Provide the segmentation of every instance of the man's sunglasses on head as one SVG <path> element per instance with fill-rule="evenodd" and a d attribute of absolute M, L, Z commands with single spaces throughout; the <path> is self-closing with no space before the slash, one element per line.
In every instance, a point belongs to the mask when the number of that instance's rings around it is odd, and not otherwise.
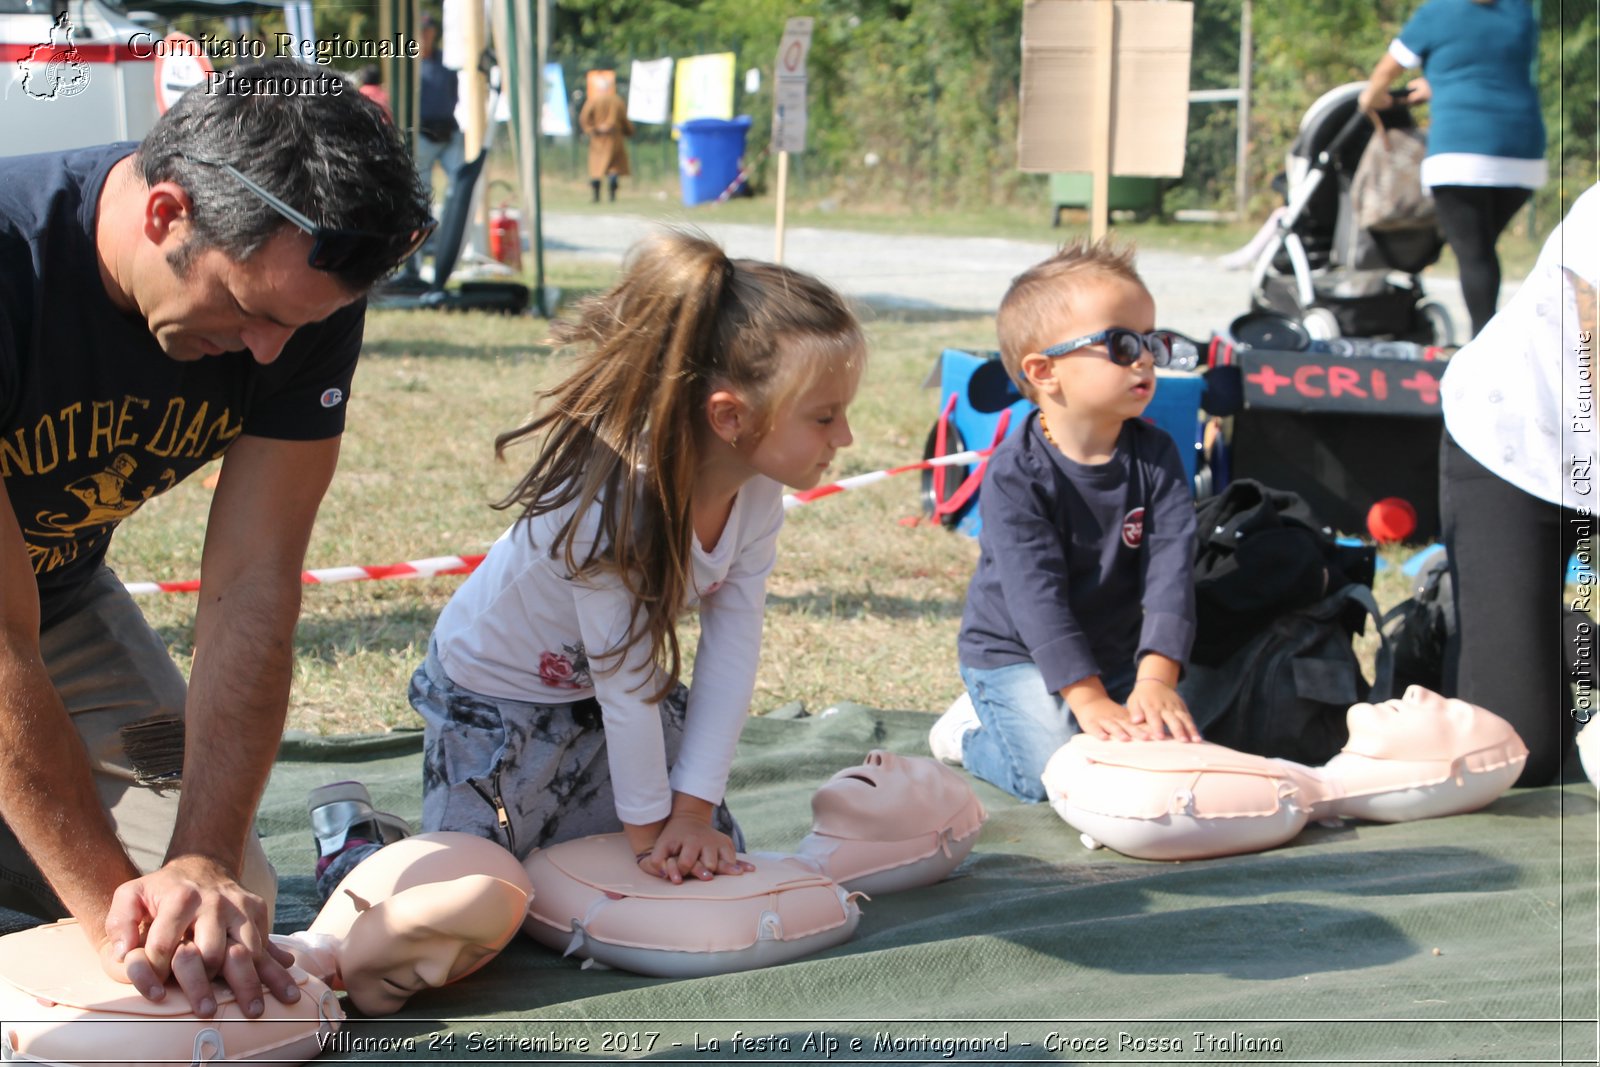
<path fill-rule="evenodd" d="M 1198 363 L 1198 350 L 1194 343 L 1173 331 L 1161 330 L 1144 333 L 1120 327 L 1113 327 L 1042 349 L 1040 354 L 1053 359 L 1067 355 L 1089 346 L 1104 343 L 1108 358 L 1119 366 L 1131 366 L 1138 362 L 1144 352 L 1149 351 L 1157 368 L 1193 369 Z"/>
<path fill-rule="evenodd" d="M 381 263 L 391 270 L 416 253 L 434 230 L 436 222 L 430 219 L 424 226 L 404 234 L 395 233 L 383 234 L 321 226 L 274 195 L 230 164 L 184 153 L 184 158 L 192 162 L 220 168 L 229 174 L 255 196 L 314 240 L 307 264 L 315 269 L 327 272 L 337 272 L 355 263 Z"/>

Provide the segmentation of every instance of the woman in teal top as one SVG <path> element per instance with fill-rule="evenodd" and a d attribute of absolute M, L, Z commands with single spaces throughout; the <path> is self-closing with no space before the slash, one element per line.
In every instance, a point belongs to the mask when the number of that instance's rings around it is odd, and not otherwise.
<path fill-rule="evenodd" d="M 1501 279 L 1496 243 L 1501 231 L 1546 178 L 1545 132 L 1537 91 L 1530 78 L 1537 47 L 1537 29 L 1529 0 L 1429 0 L 1414 14 L 1374 70 L 1360 101 L 1365 110 L 1380 110 L 1393 102 L 1388 87 L 1403 70 L 1421 68 L 1424 77 L 1411 81 L 1410 103 L 1432 100 L 1429 143 L 1420 178 L 1433 194 L 1440 226 L 1458 261 L 1463 292 L 1475 337 L 1495 311 Z"/>

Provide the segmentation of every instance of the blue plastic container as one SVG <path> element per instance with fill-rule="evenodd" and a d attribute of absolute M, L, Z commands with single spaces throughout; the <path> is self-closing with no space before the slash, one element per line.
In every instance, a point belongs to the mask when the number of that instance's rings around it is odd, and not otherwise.
<path fill-rule="evenodd" d="M 752 119 L 747 114 L 729 120 L 706 118 L 688 120 L 679 125 L 679 167 L 683 204 L 690 206 L 715 200 L 737 179 Z"/>

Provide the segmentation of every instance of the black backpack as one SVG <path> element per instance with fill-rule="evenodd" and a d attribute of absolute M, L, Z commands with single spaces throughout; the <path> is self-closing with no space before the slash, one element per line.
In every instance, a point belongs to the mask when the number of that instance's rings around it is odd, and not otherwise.
<path fill-rule="evenodd" d="M 1439 550 L 1425 564 L 1417 576 L 1412 596 L 1385 613 L 1382 620 L 1382 631 L 1393 651 L 1396 692 L 1414 684 L 1442 693 L 1445 648 L 1456 627 L 1451 581 L 1446 554 Z"/>
<path fill-rule="evenodd" d="M 1316 604 L 1351 583 L 1371 586 L 1375 570 L 1376 551 L 1369 546 L 1343 546 L 1297 493 L 1271 488 L 1250 479 L 1239 479 L 1198 507 L 1196 522 L 1197 549 L 1195 558 L 1196 638 L 1189 661 L 1211 667 L 1227 661 L 1235 652 L 1282 614 Z M 1357 610 L 1348 619 L 1352 631 L 1363 624 L 1363 615 Z"/>
<path fill-rule="evenodd" d="M 1179 688 L 1206 740 L 1238 750 L 1318 767 L 1338 753 L 1348 740 L 1346 713 L 1352 703 L 1386 700 L 1392 692 L 1393 664 L 1387 643 L 1380 644 L 1374 677 L 1370 684 L 1361 672 L 1352 637 L 1363 628 L 1366 619 L 1378 624 L 1377 605 L 1369 588 L 1353 582 L 1313 605 L 1282 614 L 1248 639 L 1225 663 L 1212 667 L 1191 665 Z M 1347 619 L 1359 613 L 1363 627 L 1350 629 Z"/>
<path fill-rule="evenodd" d="M 1445 649 L 1456 633 L 1457 619 L 1447 555 L 1440 550 L 1427 560 L 1417 575 L 1412 596 L 1383 614 L 1382 630 L 1393 652 L 1395 693 L 1415 684 L 1442 693 L 1446 691 L 1444 677 Z M 1594 619 L 1571 605 L 1552 604 L 1551 610 L 1562 612 L 1563 660 L 1567 680 L 1576 685 L 1583 680 L 1588 665 L 1578 658 L 1578 652 L 1588 646 L 1587 627 L 1594 626 Z"/>
<path fill-rule="evenodd" d="M 1299 496 L 1242 479 L 1202 506 L 1197 517 L 1196 599 L 1197 632 L 1194 653 L 1179 690 L 1206 739 L 1241 751 L 1319 766 L 1337 753 L 1347 741 L 1346 713 L 1350 704 L 1389 697 L 1393 671 L 1387 643 L 1380 643 L 1376 676 L 1370 683 L 1362 674 L 1352 641 L 1370 619 L 1377 626 L 1378 610 L 1370 588 L 1376 557 L 1372 547 L 1340 545 Z"/>

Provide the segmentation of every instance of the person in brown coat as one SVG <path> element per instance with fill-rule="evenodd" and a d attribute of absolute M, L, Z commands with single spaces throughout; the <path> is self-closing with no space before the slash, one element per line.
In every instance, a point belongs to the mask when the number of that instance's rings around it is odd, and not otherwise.
<path fill-rule="evenodd" d="M 589 97 L 581 110 L 578 122 L 583 132 L 590 137 L 589 156 L 589 176 L 594 202 L 599 202 L 602 177 L 608 181 L 609 200 L 615 201 L 619 177 L 632 174 L 625 139 L 633 134 L 633 126 L 627 116 L 627 105 L 622 96 L 614 92 Z"/>

